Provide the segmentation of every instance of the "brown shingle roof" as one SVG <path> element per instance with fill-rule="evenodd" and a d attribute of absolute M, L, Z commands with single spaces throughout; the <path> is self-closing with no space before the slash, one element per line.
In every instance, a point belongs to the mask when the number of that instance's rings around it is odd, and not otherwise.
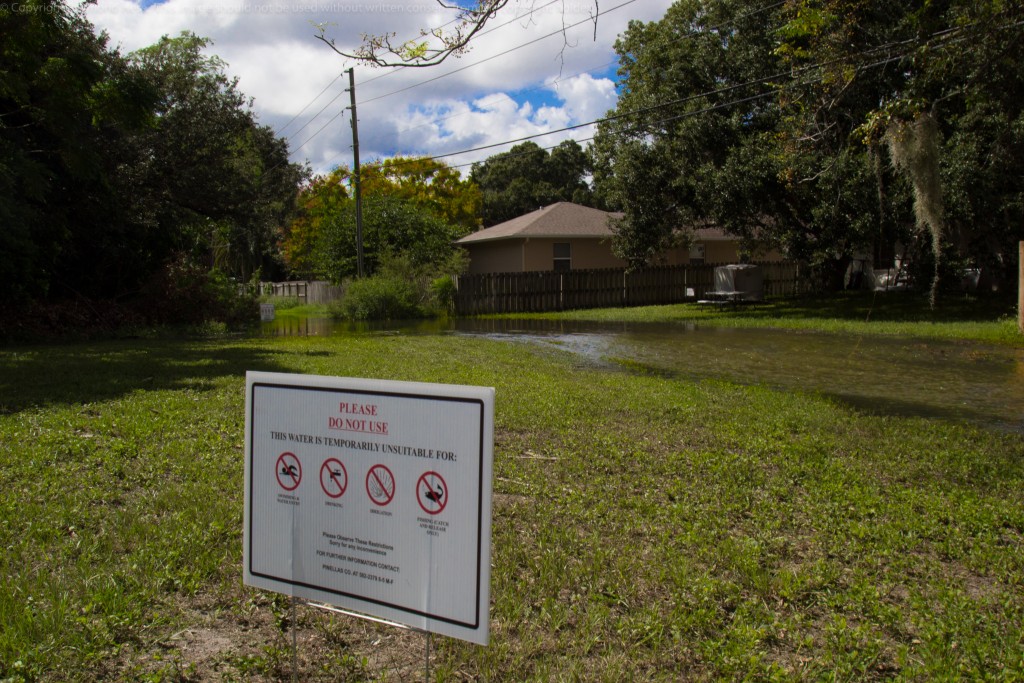
<path fill-rule="evenodd" d="M 609 223 L 610 219 L 620 215 L 591 208 L 568 202 L 559 202 L 489 228 L 478 231 L 460 239 L 455 243 L 463 244 L 506 239 L 529 238 L 610 238 L 612 234 Z"/>
<path fill-rule="evenodd" d="M 612 236 L 609 220 L 622 217 L 622 213 L 611 213 L 568 202 L 559 202 L 497 225 L 476 232 L 457 240 L 456 244 L 463 244 L 508 239 L 541 238 L 585 238 L 606 239 Z M 733 241 L 739 238 L 724 232 L 720 227 L 706 226 L 693 229 L 693 240 L 698 241 Z"/>

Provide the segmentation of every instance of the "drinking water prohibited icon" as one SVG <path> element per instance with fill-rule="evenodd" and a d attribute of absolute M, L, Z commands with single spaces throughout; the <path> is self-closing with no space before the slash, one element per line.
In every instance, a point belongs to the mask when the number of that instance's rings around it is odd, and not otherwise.
<path fill-rule="evenodd" d="M 366 478 L 366 487 L 367 493 L 374 504 L 382 507 L 388 505 L 392 500 L 394 496 L 396 487 L 394 477 L 390 470 L 386 466 L 378 464 L 370 468 Z"/>
<path fill-rule="evenodd" d="M 448 499 L 448 489 L 445 481 L 438 473 L 430 471 L 423 474 L 419 479 L 417 485 L 417 499 L 421 508 L 428 514 L 435 515 L 444 510 Z"/>
<path fill-rule="evenodd" d="M 290 452 L 286 452 L 281 454 L 277 460 L 276 467 L 276 474 L 277 480 L 280 486 L 287 491 L 293 491 L 298 487 L 302 477 L 301 464 L 296 455 Z"/>
<path fill-rule="evenodd" d="M 326 495 L 332 498 L 339 498 L 344 494 L 348 483 L 346 467 L 336 458 L 329 458 L 323 464 L 320 470 L 320 480 L 321 486 Z"/>

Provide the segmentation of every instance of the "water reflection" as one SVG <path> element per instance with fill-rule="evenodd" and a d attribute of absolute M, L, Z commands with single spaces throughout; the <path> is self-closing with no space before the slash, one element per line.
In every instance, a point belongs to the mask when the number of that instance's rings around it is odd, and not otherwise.
<path fill-rule="evenodd" d="M 339 335 L 365 333 L 445 334 L 481 335 L 504 340 L 555 346 L 600 363 L 613 364 L 620 360 L 658 373 L 698 380 L 715 379 L 816 392 L 830 396 L 870 412 L 966 420 L 1024 433 L 1024 350 L 957 342 L 883 337 L 857 337 L 762 329 L 738 329 L 676 324 L 590 323 L 540 320 L 481 320 L 427 321 L 406 325 L 336 323 L 328 319 L 309 319 L 292 323 L 281 320 L 264 324 L 264 334 Z"/>
<path fill-rule="evenodd" d="M 873 413 L 924 416 L 978 422 L 1024 433 L 1024 351 L 973 344 L 880 337 L 853 337 L 777 330 L 649 325 L 611 331 L 562 331 L 548 335 L 529 333 L 513 336 L 548 343 L 591 357 L 622 359 L 654 371 L 694 379 L 716 379 L 815 392 L 832 397 Z"/>
<path fill-rule="evenodd" d="M 274 320 L 262 322 L 260 326 L 260 335 L 273 337 L 286 336 L 341 336 L 353 334 L 379 333 L 438 334 L 449 332 L 453 327 L 448 320 L 436 319 L 398 323 L 378 322 L 359 322 L 341 321 L 326 317 L 278 317 Z"/>

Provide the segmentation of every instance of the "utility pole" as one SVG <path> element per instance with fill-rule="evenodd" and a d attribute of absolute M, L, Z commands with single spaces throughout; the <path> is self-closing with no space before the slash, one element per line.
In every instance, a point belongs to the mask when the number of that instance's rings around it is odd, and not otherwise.
<path fill-rule="evenodd" d="M 357 272 L 359 279 L 365 276 L 364 263 L 361 186 L 359 148 L 358 135 L 355 86 L 354 77 L 354 66 L 348 70 L 349 75 L 350 93 L 351 124 L 353 138 L 354 168 L 354 184 L 356 219 L 357 259 Z"/>

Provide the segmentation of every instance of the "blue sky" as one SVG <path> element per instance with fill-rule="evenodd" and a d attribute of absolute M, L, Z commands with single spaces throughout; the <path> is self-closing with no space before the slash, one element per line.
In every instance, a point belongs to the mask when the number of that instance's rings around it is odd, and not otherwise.
<path fill-rule="evenodd" d="M 293 161 L 307 161 L 315 172 L 326 172 L 334 165 L 352 163 L 346 70 L 355 65 L 361 160 L 400 155 L 446 155 L 595 120 L 615 104 L 614 40 L 630 19 L 653 20 L 661 19 L 672 0 L 600 0 L 513 0 L 466 55 L 426 69 L 375 69 L 344 59 L 314 37 L 314 23 L 329 23 L 328 35 L 347 50 L 355 46 L 361 34 L 395 33 L 401 37 L 415 38 L 421 28 L 443 25 L 454 17 L 433 0 L 102 0 L 87 8 L 87 17 L 127 52 L 153 43 L 161 37 L 187 30 L 214 40 L 210 52 L 223 58 L 264 123 L 289 138 Z M 447 163 L 461 167 L 501 151 L 508 146 L 444 157 Z M 568 138 L 589 138 L 594 131 L 585 128 L 535 139 L 544 148 Z M 596 5 L 602 13 L 597 24 L 597 40 L 591 17 Z"/>

